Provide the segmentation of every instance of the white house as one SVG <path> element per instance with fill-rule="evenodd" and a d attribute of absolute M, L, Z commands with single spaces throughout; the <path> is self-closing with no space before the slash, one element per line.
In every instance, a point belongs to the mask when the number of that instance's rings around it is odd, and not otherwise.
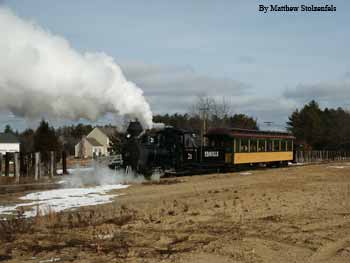
<path fill-rule="evenodd" d="M 75 146 L 75 157 L 80 158 L 89 158 L 97 156 L 109 156 L 110 150 L 110 136 L 112 136 L 113 132 L 111 129 L 108 129 L 96 127 L 86 136 L 81 139 Z"/>
<path fill-rule="evenodd" d="M 0 153 L 4 154 L 7 152 L 20 152 L 20 142 L 19 140 L 14 134 L 10 133 L 0 133 Z"/>

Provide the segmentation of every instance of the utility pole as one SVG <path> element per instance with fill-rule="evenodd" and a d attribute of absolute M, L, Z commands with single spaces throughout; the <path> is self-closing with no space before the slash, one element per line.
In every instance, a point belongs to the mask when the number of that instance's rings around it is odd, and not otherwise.
<path fill-rule="evenodd" d="M 200 108 L 199 109 L 202 113 L 203 127 L 202 125 L 201 134 L 201 150 L 200 159 L 201 163 L 203 159 L 203 148 L 206 143 L 206 141 L 204 135 L 206 134 L 207 128 L 207 119 L 208 115 L 209 107 L 208 99 L 207 99 L 205 104 Z"/>

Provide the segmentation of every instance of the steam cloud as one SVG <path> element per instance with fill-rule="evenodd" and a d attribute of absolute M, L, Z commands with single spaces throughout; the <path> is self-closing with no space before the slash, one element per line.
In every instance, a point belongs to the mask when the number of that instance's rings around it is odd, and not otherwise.
<path fill-rule="evenodd" d="M 84 167 L 76 167 L 70 170 L 70 175 L 64 178 L 62 182 L 65 186 L 70 187 L 83 187 L 101 185 L 131 184 L 136 183 L 141 183 L 147 181 L 145 177 L 132 171 L 128 172 L 122 169 L 118 170 L 112 170 L 104 165 L 97 162 L 93 162 L 92 167 L 82 168 Z M 154 172 L 149 180 L 155 181 L 159 181 L 162 175 L 160 173 Z"/>
<path fill-rule="evenodd" d="M 143 91 L 133 83 L 126 80 L 120 68 L 111 57 L 103 53 L 87 53 L 81 54 L 73 49 L 67 40 L 42 29 L 37 25 L 17 17 L 8 9 L 0 7 L 0 110 L 9 110 L 16 115 L 27 118 L 39 118 L 44 116 L 70 119 L 74 120 L 82 118 L 94 120 L 109 112 L 132 118 L 137 118 L 145 128 L 152 128 L 152 113 L 149 105 L 143 95 Z"/>

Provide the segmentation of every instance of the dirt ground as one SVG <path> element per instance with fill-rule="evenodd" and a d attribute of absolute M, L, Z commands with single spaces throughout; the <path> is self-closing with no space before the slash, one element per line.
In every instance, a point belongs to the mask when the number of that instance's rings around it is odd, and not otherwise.
<path fill-rule="evenodd" d="M 15 221 L 7 223 L 8 234 L 2 227 L 2 237 L 0 243 L 0 261 L 7 262 L 174 262 L 310 262 L 328 262 L 333 263 L 350 262 L 350 163 L 327 164 L 249 171 L 242 172 L 163 179 L 159 182 L 133 185 L 126 189 L 116 191 L 124 195 L 116 197 L 114 203 L 98 206 L 82 208 L 75 212 L 58 214 L 52 213 L 45 217 L 37 217 L 28 223 L 19 217 Z"/>

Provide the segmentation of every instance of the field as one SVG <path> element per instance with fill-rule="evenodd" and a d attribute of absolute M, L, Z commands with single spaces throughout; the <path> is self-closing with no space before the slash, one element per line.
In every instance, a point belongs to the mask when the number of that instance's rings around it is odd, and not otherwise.
<path fill-rule="evenodd" d="M 96 206 L 85 207 L 69 213 L 65 212 L 61 213 L 50 212 L 46 217 L 38 215 L 31 219 L 23 219 L 21 213 L 12 220 L 0 222 L 0 261 L 5 262 L 181 262 L 330 262 L 338 263 L 350 261 L 350 163 L 344 163 L 298 166 L 286 168 L 247 171 L 227 174 L 217 174 L 166 179 L 156 182 L 133 184 L 128 188 L 111 191 L 122 195 L 115 198 L 112 203 Z M 1 194 L 1 202 L 15 199 L 19 194 Z"/>

